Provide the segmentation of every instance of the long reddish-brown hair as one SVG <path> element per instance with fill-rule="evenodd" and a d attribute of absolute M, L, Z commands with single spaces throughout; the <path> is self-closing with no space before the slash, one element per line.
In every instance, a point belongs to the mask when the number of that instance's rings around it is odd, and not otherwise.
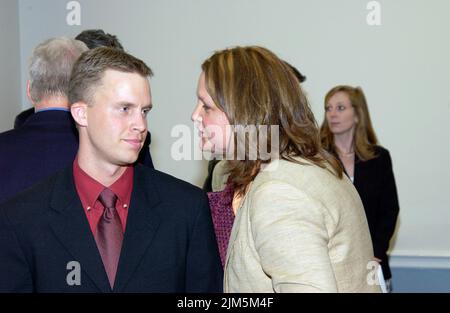
<path fill-rule="evenodd" d="M 342 169 L 338 161 L 329 153 L 321 147 L 318 127 L 307 100 L 296 77 L 288 65 L 267 49 L 255 46 L 237 47 L 216 52 L 202 64 L 202 69 L 205 75 L 206 88 L 215 103 L 226 115 L 231 125 L 243 125 L 268 126 L 267 147 L 271 147 L 270 125 L 279 125 L 279 158 L 299 163 L 294 157 L 301 157 L 323 168 L 329 168 L 337 177 L 342 177 Z M 261 159 L 258 145 L 258 159 L 252 160 L 248 154 L 248 146 L 245 150 L 245 160 L 235 160 L 228 161 L 228 167 L 230 174 L 230 179 L 237 191 L 242 194 L 258 173 L 262 164 L 271 161 Z M 236 144 L 236 133 L 233 140 Z"/>

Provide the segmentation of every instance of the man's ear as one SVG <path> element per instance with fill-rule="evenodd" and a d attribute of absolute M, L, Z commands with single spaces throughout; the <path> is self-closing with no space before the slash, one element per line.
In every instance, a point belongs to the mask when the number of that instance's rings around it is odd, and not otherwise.
<path fill-rule="evenodd" d="M 73 118 L 78 126 L 85 127 L 87 126 L 87 109 L 88 105 L 86 103 L 82 102 L 75 102 L 77 103 L 73 103 L 70 107 L 70 110 Z"/>
<path fill-rule="evenodd" d="M 30 89 L 30 84 L 31 86 L 30 80 L 27 80 L 27 84 L 26 91 L 27 96 L 30 102 L 34 105 L 34 103 L 32 99 Z"/>

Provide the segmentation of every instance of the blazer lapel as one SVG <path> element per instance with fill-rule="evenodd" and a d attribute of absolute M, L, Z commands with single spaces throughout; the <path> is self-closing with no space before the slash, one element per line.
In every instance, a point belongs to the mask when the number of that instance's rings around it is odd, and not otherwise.
<path fill-rule="evenodd" d="M 98 288 L 101 292 L 110 292 L 111 290 L 105 270 L 93 236 L 91 231 L 73 182 L 73 177 L 72 168 L 70 167 L 60 174 L 55 183 L 55 187 L 52 194 L 51 206 L 53 209 L 53 217 L 51 221 L 51 226 L 56 236 L 72 256 L 74 261 L 79 261 L 82 271 L 86 273 Z"/>
<path fill-rule="evenodd" d="M 357 190 L 360 190 L 361 180 L 361 172 L 365 171 L 364 170 L 364 164 L 355 154 L 354 173 L 354 179 L 353 183 Z"/>
<path fill-rule="evenodd" d="M 114 289 L 114 291 L 119 292 L 124 291 L 128 282 L 131 278 L 152 241 L 160 223 L 161 218 L 155 209 L 160 202 L 155 185 L 151 180 L 150 175 L 146 175 L 140 166 L 136 166 L 135 169 L 132 195 L 131 199 L 122 248 Z"/>

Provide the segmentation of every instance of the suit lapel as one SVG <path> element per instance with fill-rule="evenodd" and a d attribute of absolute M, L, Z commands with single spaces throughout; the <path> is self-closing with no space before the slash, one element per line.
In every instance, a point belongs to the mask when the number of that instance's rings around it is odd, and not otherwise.
<path fill-rule="evenodd" d="M 142 169 L 139 165 L 135 169 L 132 195 L 126 225 L 123 244 L 115 283 L 114 290 L 118 292 L 124 291 L 128 282 L 143 258 L 157 230 L 161 220 L 159 215 L 155 209 L 160 202 L 155 185 L 147 171 Z"/>
<path fill-rule="evenodd" d="M 55 183 L 55 187 L 52 194 L 51 206 L 53 209 L 53 217 L 50 225 L 58 239 L 73 257 L 73 261 L 80 262 L 81 270 L 87 274 L 102 293 L 111 291 L 106 273 L 104 269 L 103 264 L 85 214 L 75 188 L 73 181 L 73 175 L 71 167 L 60 174 Z"/>
<path fill-rule="evenodd" d="M 354 174 L 354 182 L 353 182 L 356 189 L 359 190 L 362 181 L 361 180 L 361 172 L 365 171 L 364 170 L 364 162 L 363 162 L 355 155 Z"/>

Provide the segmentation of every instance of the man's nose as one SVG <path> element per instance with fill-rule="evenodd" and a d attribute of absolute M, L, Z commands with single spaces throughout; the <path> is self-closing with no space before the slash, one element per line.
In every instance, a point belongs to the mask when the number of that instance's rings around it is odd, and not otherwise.
<path fill-rule="evenodd" d="M 145 132 L 147 129 L 147 119 L 145 115 L 141 114 L 137 114 L 135 118 L 134 117 L 133 129 L 134 129 L 140 132 Z"/>

